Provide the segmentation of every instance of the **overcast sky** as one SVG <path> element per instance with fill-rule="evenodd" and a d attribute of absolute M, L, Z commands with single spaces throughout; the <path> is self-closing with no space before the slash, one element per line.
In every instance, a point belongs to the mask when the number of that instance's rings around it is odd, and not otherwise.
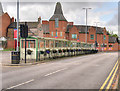
<path fill-rule="evenodd" d="M 74 22 L 75 25 L 85 25 L 85 10 L 84 10 L 81 8 L 88 7 L 93 8 L 89 10 L 88 11 L 88 25 L 95 26 L 95 23 L 93 22 L 101 22 L 97 25 L 101 27 L 107 27 L 105 28 L 109 31 L 112 31 L 117 34 L 118 32 L 118 2 L 61 2 L 62 8 L 64 15 L 69 22 Z M 41 16 L 42 20 L 49 20 L 52 15 L 53 15 L 55 8 L 55 6 L 56 2 L 20 2 L 20 21 L 37 21 L 38 17 Z M 7 13 L 11 16 L 9 17 L 14 17 L 16 18 L 17 13 L 16 15 L 17 9 L 16 2 L 2 2 L 3 10 L 5 12 L 9 12 Z M 58 0 L 56 1 L 60 1 L 62 0 Z"/>

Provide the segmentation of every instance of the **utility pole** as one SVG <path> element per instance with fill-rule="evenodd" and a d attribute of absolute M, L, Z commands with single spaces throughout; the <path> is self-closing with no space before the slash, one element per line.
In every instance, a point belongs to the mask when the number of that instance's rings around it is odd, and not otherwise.
<path fill-rule="evenodd" d="M 96 51 L 97 43 L 97 24 L 101 22 L 95 22 L 96 24 L 96 29 L 95 40 L 95 49 Z"/>
<path fill-rule="evenodd" d="M 92 9 L 90 8 L 83 8 L 86 12 L 86 29 L 85 33 L 86 33 L 85 39 L 85 43 L 87 43 L 87 29 L 88 31 L 87 24 L 87 16 L 88 14 L 87 13 L 88 9 Z"/>
<path fill-rule="evenodd" d="M 18 52 L 19 50 L 19 44 L 18 46 L 19 40 L 19 0 L 17 0 L 17 48 L 16 48 Z"/>

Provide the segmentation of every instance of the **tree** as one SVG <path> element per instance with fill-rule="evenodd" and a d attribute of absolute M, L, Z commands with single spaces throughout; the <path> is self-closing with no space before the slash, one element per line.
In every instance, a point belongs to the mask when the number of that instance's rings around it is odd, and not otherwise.
<path fill-rule="evenodd" d="M 116 34 L 111 35 L 114 37 L 118 37 L 118 35 Z"/>
<path fill-rule="evenodd" d="M 113 33 L 113 31 L 109 32 L 108 30 L 107 33 L 109 33 L 109 36 L 116 37 L 118 37 L 118 35 Z"/>

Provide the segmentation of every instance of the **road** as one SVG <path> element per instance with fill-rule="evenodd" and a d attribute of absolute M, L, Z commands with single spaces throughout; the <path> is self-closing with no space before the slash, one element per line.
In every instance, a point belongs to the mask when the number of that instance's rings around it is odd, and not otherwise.
<path fill-rule="evenodd" d="M 35 65 L 31 66 L 21 67 L 3 67 L 2 72 L 2 88 L 7 89 L 99 89 L 102 85 L 112 69 L 118 58 L 118 53 L 116 52 L 112 53 L 100 53 L 88 55 L 66 58 L 65 59 L 63 58 L 56 61 L 53 61 L 45 63 Z"/>

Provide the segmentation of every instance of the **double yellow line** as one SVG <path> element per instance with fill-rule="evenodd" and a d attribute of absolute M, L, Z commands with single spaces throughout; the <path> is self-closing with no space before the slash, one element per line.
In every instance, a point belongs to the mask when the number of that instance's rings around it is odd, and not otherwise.
<path fill-rule="evenodd" d="M 107 78 L 101 87 L 99 91 L 103 91 L 101 90 L 106 89 L 105 91 L 107 91 L 111 88 L 110 87 L 112 84 L 114 78 L 118 69 L 118 60 L 120 59 L 118 59 L 112 70 Z"/>

